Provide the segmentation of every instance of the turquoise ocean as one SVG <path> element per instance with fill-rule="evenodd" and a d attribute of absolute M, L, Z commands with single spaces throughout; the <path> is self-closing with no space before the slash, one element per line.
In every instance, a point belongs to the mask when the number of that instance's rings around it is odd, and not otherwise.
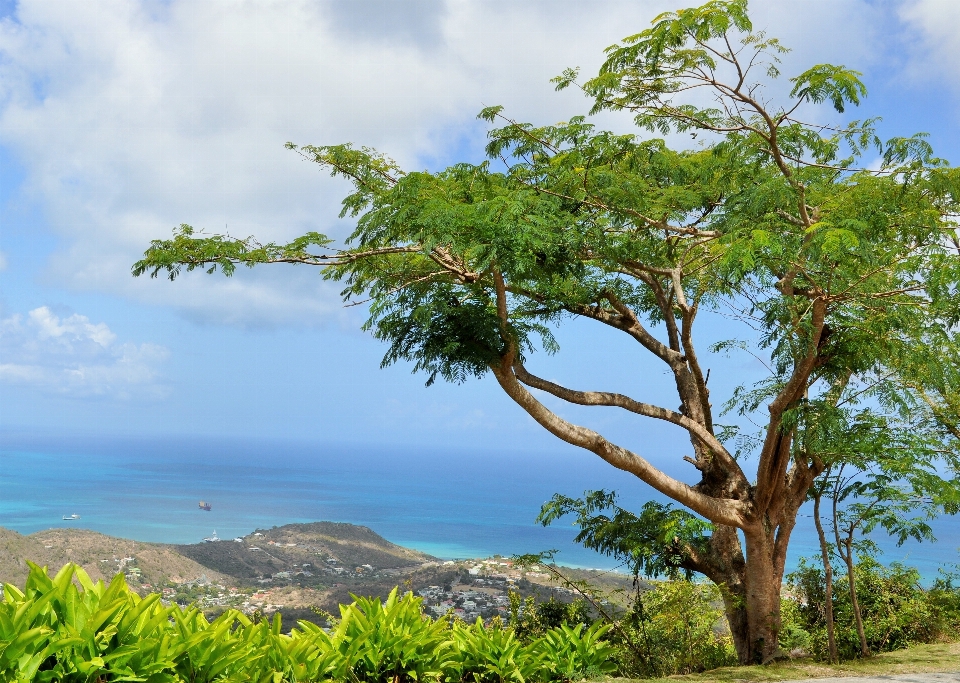
<path fill-rule="evenodd" d="M 617 562 L 574 544 L 575 530 L 564 522 L 545 529 L 534 522 L 541 505 L 555 492 L 576 496 L 588 489 L 618 489 L 625 507 L 634 509 L 653 496 L 650 489 L 631 476 L 615 470 L 592 455 L 571 449 L 559 452 L 515 452 L 464 447 L 422 449 L 298 443 L 277 440 L 41 438 L 6 433 L 0 436 L 0 526 L 26 534 L 57 527 L 74 526 L 141 541 L 193 544 L 215 532 L 224 540 L 259 529 L 299 522 L 326 520 L 366 525 L 389 540 L 446 559 L 518 554 L 558 549 L 557 561 L 570 566 L 614 569 Z M 901 561 L 919 568 L 927 581 L 935 577 L 940 566 L 960 561 L 960 518 L 936 521 L 937 543 L 896 545 L 882 536 L 875 537 L 888 561 Z M 812 520 L 804 514 L 794 533 L 790 564 L 818 552 Z M 213 505 L 210 513 L 198 509 L 200 499 Z M 62 516 L 79 515 L 78 521 L 62 521 Z"/>

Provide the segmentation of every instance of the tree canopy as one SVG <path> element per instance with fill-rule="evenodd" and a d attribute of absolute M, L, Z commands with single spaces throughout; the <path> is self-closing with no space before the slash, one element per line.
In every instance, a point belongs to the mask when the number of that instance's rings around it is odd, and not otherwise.
<path fill-rule="evenodd" d="M 232 276 L 238 264 L 291 263 L 322 267 L 323 277 L 343 282 L 345 301 L 370 300 L 366 329 L 388 345 L 383 364 L 408 361 L 432 383 L 438 378 L 458 383 L 491 373 L 509 397 L 557 438 L 591 451 L 708 521 L 686 544 L 680 535 L 662 548 L 677 566 L 704 574 L 726 588 L 728 617 L 742 661 L 762 660 L 775 654 L 780 589 L 789 538 L 811 484 L 842 449 L 810 448 L 813 430 L 842 436 L 843 407 L 872 403 L 881 414 L 920 415 L 941 438 L 925 442 L 946 473 L 957 466 L 957 356 L 940 350 L 957 348 L 960 271 L 960 171 L 937 157 L 923 134 L 880 140 L 874 118 L 835 124 L 806 121 L 801 115 L 824 115 L 823 105 L 843 115 L 867 96 L 858 71 L 821 63 L 789 79 L 790 91 L 780 100 L 773 97 L 784 45 L 752 28 L 745 0 L 714 0 L 700 7 L 662 14 L 647 29 L 611 47 L 598 75 L 582 82 L 574 69 L 555 79 L 558 88 L 579 87 L 592 102 L 591 112 L 629 111 L 640 131 L 628 135 L 599 130 L 583 115 L 549 127 L 514 121 L 498 106 L 479 114 L 491 124 L 486 161 L 432 172 L 404 170 L 382 153 L 349 144 L 287 147 L 353 184 L 340 215 L 357 223 L 343 250 L 317 232 L 284 244 L 205 234 L 183 224 L 170 239 L 154 241 L 132 272 L 175 276 L 198 267 Z M 637 358 L 662 366 L 673 376 L 681 408 L 671 409 L 622 394 L 566 387 L 538 376 L 529 369 L 536 351 L 559 352 L 552 330 L 573 317 L 593 321 L 637 341 Z M 757 470 L 745 473 L 730 431 L 717 425 L 696 331 L 700 312 L 720 313 L 743 324 L 747 339 L 713 349 L 769 356 L 769 376 L 724 398 L 725 409 L 760 417 L 761 433 L 745 440 Z M 691 486 L 589 427 L 573 424 L 538 400 L 531 388 L 576 405 L 608 407 L 673 424 L 689 433 L 699 482 Z M 655 135 L 690 133 L 692 148 L 674 148 Z M 676 517 L 650 508 L 640 517 L 676 523 Z M 909 429 L 894 419 L 890 429 Z"/>

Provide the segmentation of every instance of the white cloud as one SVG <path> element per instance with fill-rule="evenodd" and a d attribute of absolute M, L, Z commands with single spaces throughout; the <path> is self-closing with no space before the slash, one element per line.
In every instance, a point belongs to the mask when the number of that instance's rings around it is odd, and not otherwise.
<path fill-rule="evenodd" d="M 0 271 L 7 269 L 8 262 L 7 258 L 4 252 L 0 251 Z"/>
<path fill-rule="evenodd" d="M 168 235 L 182 221 L 203 229 L 282 240 L 312 228 L 342 236 L 352 224 L 335 219 L 345 184 L 324 177 L 282 147 L 284 142 L 322 144 L 351 141 L 379 147 L 410 167 L 445 160 L 483 133 L 473 117 L 483 105 L 504 104 L 516 118 L 550 123 L 586 110 L 589 104 L 572 91 L 556 94 L 548 80 L 569 65 L 595 71 L 608 44 L 645 27 L 656 13 L 685 4 L 676 0 L 584 2 L 480 0 L 309 0 L 214 2 L 20 0 L 15 17 L 0 21 L 0 143 L 14 152 L 27 172 L 26 191 L 40 204 L 64 244 L 49 262 L 55 282 L 74 288 L 99 290 L 178 307 L 198 317 L 239 324 L 327 319 L 339 309 L 337 289 L 302 269 L 279 274 L 241 271 L 233 280 L 191 278 L 175 285 L 130 277 L 129 268 L 152 239 Z M 877 49 L 869 28 L 876 12 L 867 0 L 786 3 L 768 0 L 752 3 L 757 25 L 801 48 L 788 59 L 788 64 L 864 60 Z"/>
<path fill-rule="evenodd" d="M 921 48 L 913 53 L 909 70 L 910 76 L 916 80 L 925 81 L 945 77 L 949 85 L 956 89 L 960 88 L 960 4 L 953 0 L 915 0 L 905 4 L 901 10 L 902 18 L 915 29 L 920 39 Z"/>
<path fill-rule="evenodd" d="M 27 385 L 47 392 L 75 396 L 104 396 L 128 398 L 134 394 L 156 396 L 163 395 L 164 390 L 159 381 L 159 365 L 170 355 L 164 347 L 152 344 L 115 343 L 117 338 L 105 323 L 91 323 L 87 317 L 75 314 L 62 318 L 45 306 L 30 311 L 25 317 L 19 314 L 0 320 L 0 382 Z"/>
<path fill-rule="evenodd" d="M 46 306 L 30 311 L 28 315 L 29 322 L 36 331 L 37 337 L 40 341 L 48 340 L 52 341 L 67 349 L 72 349 L 73 344 L 82 340 L 88 340 L 105 349 L 111 345 L 116 337 L 104 323 L 93 324 L 84 316 L 75 314 L 66 319 L 61 319 L 55 315 Z"/>

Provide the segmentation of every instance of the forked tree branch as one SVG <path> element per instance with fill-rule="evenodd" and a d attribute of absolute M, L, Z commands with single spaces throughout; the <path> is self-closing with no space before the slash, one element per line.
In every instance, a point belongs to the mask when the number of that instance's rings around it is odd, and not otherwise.
<path fill-rule="evenodd" d="M 544 391 L 573 404 L 588 406 L 597 406 L 618 407 L 636 414 L 666 421 L 681 427 L 705 445 L 744 486 L 748 485 L 748 480 L 737 463 L 719 440 L 702 425 L 685 415 L 654 405 L 640 402 L 621 394 L 605 392 L 581 391 L 572 390 L 536 376 L 528 372 L 521 362 L 514 362 L 513 368 L 516 378 L 525 385 Z"/>
<path fill-rule="evenodd" d="M 520 384 L 511 367 L 504 367 L 504 363 L 492 363 L 491 369 L 503 390 L 535 420 L 551 433 L 566 442 L 593 452 L 614 467 L 633 474 L 653 488 L 714 523 L 752 530 L 753 524 L 752 507 L 750 503 L 734 500 L 716 498 L 700 493 L 687 484 L 669 476 L 638 455 L 611 442 L 595 431 L 566 421 L 548 409 Z"/>
<path fill-rule="evenodd" d="M 697 491 L 687 484 L 665 474 L 640 456 L 611 442 L 595 431 L 566 421 L 541 404 L 518 380 L 514 367 L 517 362 L 516 344 L 509 330 L 509 313 L 507 305 L 507 288 L 500 270 L 493 268 L 497 312 L 500 322 L 500 332 L 507 349 L 498 362 L 491 363 L 490 367 L 498 382 L 507 394 L 544 428 L 566 442 L 593 452 L 615 467 L 633 474 L 652 487 L 714 523 L 748 529 L 752 520 L 750 503 L 711 497 Z"/>
<path fill-rule="evenodd" d="M 762 514 L 776 497 L 777 493 L 782 490 L 787 469 L 790 459 L 790 436 L 783 431 L 782 417 L 785 412 L 804 392 L 811 374 L 815 368 L 828 305 L 822 296 L 813 300 L 811 308 L 811 333 L 806 354 L 796 364 L 790 378 L 769 406 L 770 420 L 758 463 L 755 500 L 758 513 Z"/>

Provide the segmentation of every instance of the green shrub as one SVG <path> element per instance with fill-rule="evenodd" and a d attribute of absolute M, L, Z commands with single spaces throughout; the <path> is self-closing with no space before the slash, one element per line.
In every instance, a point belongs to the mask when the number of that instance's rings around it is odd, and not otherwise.
<path fill-rule="evenodd" d="M 4 599 L 0 606 L 0 679 L 15 682 L 112 679 L 176 681 L 172 671 L 174 660 L 181 652 L 168 636 L 168 611 L 155 595 L 142 599 L 128 589 L 121 574 L 107 587 L 101 582 L 94 584 L 83 571 L 68 563 L 53 579 L 33 564 L 23 592 L 9 584 L 4 586 Z"/>
<path fill-rule="evenodd" d="M 533 678 L 540 668 L 539 660 L 518 639 L 512 628 L 504 628 L 496 625 L 487 629 L 478 618 L 476 623 L 470 626 L 459 624 L 454 627 L 454 636 L 459 653 L 458 660 L 459 664 L 458 673 L 462 680 L 478 683 L 523 683 Z"/>
<path fill-rule="evenodd" d="M 536 618 L 541 631 L 557 628 L 564 624 L 572 625 L 581 624 L 589 627 L 594 621 L 584 600 L 578 600 L 568 603 L 556 600 L 552 595 L 549 600 L 536 604 L 535 609 Z"/>
<path fill-rule="evenodd" d="M 556 600 L 553 596 L 547 601 L 537 603 L 531 595 L 524 600 L 517 591 L 509 591 L 510 607 L 509 624 L 520 640 L 526 643 L 532 642 L 551 629 L 558 628 L 563 624 L 573 625 L 578 624 L 589 626 L 594 621 L 585 602 L 579 599 L 569 603 Z"/>
<path fill-rule="evenodd" d="M 676 674 L 693 673 L 737 663 L 736 653 L 726 624 L 721 593 L 714 584 L 677 580 L 658 583 L 653 589 L 641 594 L 631 614 L 622 620 L 620 629 L 612 631 L 617 640 L 622 672 L 626 675 L 636 677 L 661 677 Z"/>
<path fill-rule="evenodd" d="M 914 644 L 935 642 L 956 637 L 960 623 L 960 592 L 947 582 L 926 591 L 921 585 L 918 570 L 896 563 L 886 567 L 869 558 L 864 558 L 857 567 L 857 594 L 869 648 L 875 653 L 901 649 Z M 795 597 L 795 619 L 791 627 L 809 634 L 809 653 L 823 657 L 827 651 L 825 604 L 825 583 L 822 567 L 801 560 L 800 568 L 788 576 L 788 586 Z M 835 582 L 833 593 L 833 605 L 838 653 L 842 660 L 859 657 L 860 649 L 846 576 L 841 573 Z"/>
<path fill-rule="evenodd" d="M 806 654 L 812 651 L 814 643 L 813 636 L 806 628 L 807 624 L 805 619 L 804 606 L 795 598 L 791 596 L 781 600 L 781 629 L 779 635 L 779 645 L 782 650 L 794 656 Z"/>
<path fill-rule="evenodd" d="M 928 593 L 928 599 L 936 619 L 935 629 L 947 640 L 955 640 L 960 637 L 960 565 L 953 565 L 953 572 L 941 568 L 940 575 Z"/>
<path fill-rule="evenodd" d="M 331 639 L 342 656 L 352 661 L 352 670 L 360 681 L 373 681 L 389 680 L 399 682 L 441 678 L 456 665 L 456 649 L 445 620 L 433 621 L 422 613 L 422 600 L 408 593 L 400 597 L 395 587 L 383 603 L 377 598 L 356 597 L 353 604 L 340 606 L 341 619 Z"/>

